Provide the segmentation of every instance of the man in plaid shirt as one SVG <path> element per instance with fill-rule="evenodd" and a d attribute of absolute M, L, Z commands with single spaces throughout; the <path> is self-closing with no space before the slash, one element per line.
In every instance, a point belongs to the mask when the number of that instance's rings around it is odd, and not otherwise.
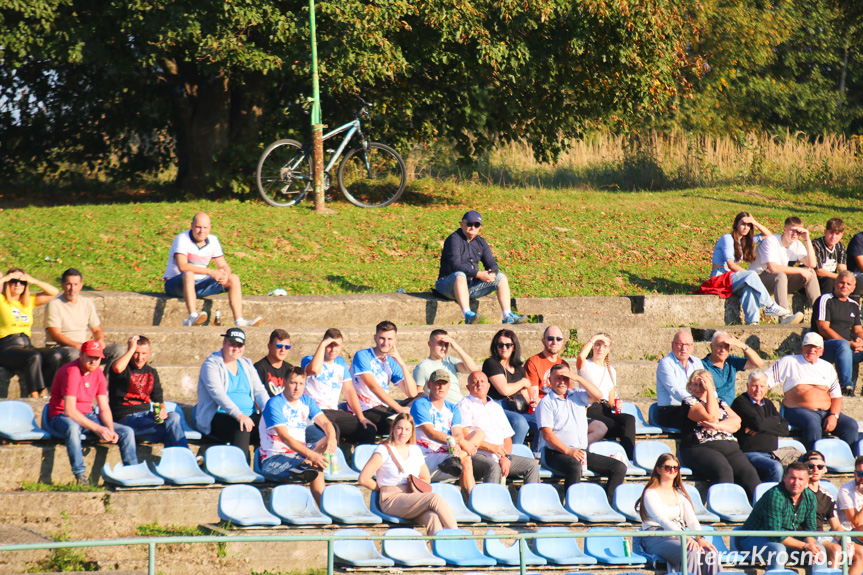
<path fill-rule="evenodd" d="M 783 476 L 783 481 L 765 493 L 756 503 L 750 515 L 742 527 L 743 531 L 816 531 L 816 499 L 814 493 L 808 488 L 809 472 L 807 465 L 801 462 L 795 462 L 788 465 Z M 769 569 L 784 569 L 787 562 L 790 566 L 807 566 L 823 560 L 821 548 L 813 537 L 797 538 L 789 536 L 781 537 L 751 536 L 741 538 L 738 542 L 738 550 L 751 553 L 751 561 L 766 563 Z"/>

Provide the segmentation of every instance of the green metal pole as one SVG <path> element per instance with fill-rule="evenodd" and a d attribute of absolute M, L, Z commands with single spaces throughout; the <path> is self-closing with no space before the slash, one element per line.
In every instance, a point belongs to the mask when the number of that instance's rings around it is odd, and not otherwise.
<path fill-rule="evenodd" d="M 312 98 L 311 123 L 313 142 L 313 178 L 316 212 L 325 213 L 329 210 L 325 206 L 323 173 L 324 168 L 322 135 L 323 127 L 321 115 L 318 68 L 317 62 L 315 7 L 314 0 L 309 0 L 310 20 L 310 39 L 312 63 Z"/>
<path fill-rule="evenodd" d="M 151 541 L 148 545 L 148 575 L 156 575 L 155 567 L 155 563 L 156 545 L 155 541 Z"/>

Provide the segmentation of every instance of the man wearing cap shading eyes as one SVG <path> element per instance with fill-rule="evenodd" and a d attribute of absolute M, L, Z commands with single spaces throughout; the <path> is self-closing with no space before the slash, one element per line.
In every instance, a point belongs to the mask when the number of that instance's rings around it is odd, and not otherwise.
<path fill-rule="evenodd" d="M 542 338 L 543 351 L 529 358 L 525 364 L 525 374 L 533 387 L 538 388 L 534 395 L 540 399 L 545 395 L 545 389 L 549 383 L 549 375 L 551 367 L 558 364 L 569 364 L 558 355 L 564 346 L 564 338 L 561 329 L 556 326 L 549 326 L 544 332 Z"/>
<path fill-rule="evenodd" d="M 276 396 L 282 393 L 289 374 L 293 366 L 285 360 L 291 347 L 290 335 L 284 329 L 277 329 L 270 333 L 267 355 L 254 364 L 256 370 L 270 397 Z"/>
<path fill-rule="evenodd" d="M 261 415 L 269 396 L 251 361 L 243 356 L 245 349 L 246 335 L 242 329 L 234 327 L 227 330 L 223 337 L 222 349 L 211 354 L 202 364 L 197 387 L 196 423 L 199 430 L 218 441 L 240 447 L 248 455 L 250 441 L 259 444 L 259 434 L 257 430 Z"/>
<path fill-rule="evenodd" d="M 413 376 L 418 388 L 426 387 L 425 391 L 428 392 L 427 385 L 431 373 L 442 368 L 447 369 L 451 376 L 451 384 L 446 400 L 457 404 L 463 397 L 458 384 L 458 373 L 469 374 L 480 369 L 474 361 L 444 329 L 436 329 L 431 332 L 428 340 L 429 356 L 418 364 L 413 371 Z M 458 357 L 447 354 L 449 350 L 454 351 Z"/>
<path fill-rule="evenodd" d="M 82 342 L 79 358 L 61 367 L 54 378 L 48 408 L 49 426 L 64 436 L 72 471 L 78 484 L 89 485 L 81 445 L 81 431 L 88 431 L 97 436 L 101 441 L 119 444 L 122 462 L 125 466 L 138 464 L 134 432 L 131 428 L 114 422 L 108 399 L 107 382 L 103 372 L 99 368 L 104 352 L 102 344 L 94 340 Z M 93 412 L 94 398 L 99 408 L 99 415 Z"/>
<path fill-rule="evenodd" d="M 821 438 L 823 434 L 832 434 L 847 442 L 854 452 L 858 438 L 858 426 L 856 420 L 841 413 L 843 399 L 836 372 L 832 365 L 821 359 L 824 349 L 823 337 L 814 332 L 807 332 L 803 339 L 802 354 L 784 356 L 766 372 L 769 387 L 782 384 L 784 395 L 784 416 L 792 426 L 802 431 L 801 439 L 807 449 L 811 449 L 815 441 Z"/>
<path fill-rule="evenodd" d="M 852 272 L 845 270 L 838 273 L 834 283 L 833 292 L 821 295 L 813 306 L 812 323 L 812 330 L 818 333 L 825 339 L 823 359 L 835 365 L 843 395 L 854 396 L 854 383 L 852 379 L 853 365 L 863 360 L 863 329 L 859 303 L 847 297 L 856 290 L 856 278 Z"/>
<path fill-rule="evenodd" d="M 478 323 L 480 315 L 470 309 L 470 299 L 482 297 L 496 290 L 502 313 L 504 324 L 517 324 L 523 321 L 522 317 L 512 312 L 510 308 L 510 289 L 507 277 L 501 272 L 488 244 L 479 234 L 482 223 L 482 217 L 477 211 L 471 210 L 465 213 L 460 223 L 460 229 L 455 231 L 445 240 L 440 260 L 439 277 L 435 284 L 435 291 L 446 298 L 455 300 L 461 308 L 465 318 L 465 323 L 471 324 Z M 479 270 L 480 262 L 485 269 Z"/>
<path fill-rule="evenodd" d="M 837 511 L 837 503 L 829 493 L 821 488 L 820 481 L 826 472 L 827 468 L 823 454 L 818 451 L 809 451 L 801 457 L 800 461 L 807 464 L 810 473 L 809 482 L 809 488 L 816 496 L 816 530 L 822 531 L 826 524 L 830 531 L 845 531 Z M 841 538 L 824 536 L 818 538 L 818 543 L 824 546 L 827 556 L 828 567 L 841 568 L 841 564 L 836 563 L 837 557 L 842 549 Z M 852 564 L 849 568 L 849 575 L 860 575 L 863 571 L 863 546 L 851 542 L 852 552 Z M 843 560 L 847 560 L 846 556 Z"/>
<path fill-rule="evenodd" d="M 692 334 L 686 330 L 681 330 L 676 333 L 673 339 L 671 352 L 659 361 L 656 374 L 656 386 L 658 410 L 657 424 L 665 427 L 678 428 L 682 427 L 683 413 L 681 405 L 682 400 L 690 395 L 685 389 L 690 375 L 695 371 L 704 368 L 701 360 L 691 355 L 694 349 L 694 342 Z"/>
<path fill-rule="evenodd" d="M 837 502 L 842 527 L 847 531 L 859 531 L 863 530 L 863 456 L 858 456 L 855 460 L 854 478 L 840 487 Z M 859 545 L 863 544 L 857 537 L 853 541 Z"/>

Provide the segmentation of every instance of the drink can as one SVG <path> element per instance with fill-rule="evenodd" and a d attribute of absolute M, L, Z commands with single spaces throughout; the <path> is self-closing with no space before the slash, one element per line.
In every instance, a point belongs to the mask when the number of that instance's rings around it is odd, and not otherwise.
<path fill-rule="evenodd" d="M 614 409 L 616 414 L 621 414 L 622 410 L 622 401 L 620 398 L 616 398 L 614 404 Z"/>
<path fill-rule="evenodd" d="M 451 436 L 448 436 L 446 442 L 447 440 L 447 443 L 448 451 L 450 455 L 454 454 L 456 443 L 455 439 Z"/>
<path fill-rule="evenodd" d="M 631 549 L 630 544 L 628 539 L 624 539 L 623 544 L 625 557 L 631 557 Z"/>
<path fill-rule="evenodd" d="M 338 466 L 337 455 L 334 453 L 327 454 L 329 462 L 329 469 L 331 474 L 338 474 Z"/>
<path fill-rule="evenodd" d="M 153 408 L 154 418 L 157 423 L 161 423 L 160 418 L 161 407 L 160 403 L 153 403 Z"/>
<path fill-rule="evenodd" d="M 506 486 L 507 477 L 503 475 L 502 474 L 499 481 L 501 486 Z"/>

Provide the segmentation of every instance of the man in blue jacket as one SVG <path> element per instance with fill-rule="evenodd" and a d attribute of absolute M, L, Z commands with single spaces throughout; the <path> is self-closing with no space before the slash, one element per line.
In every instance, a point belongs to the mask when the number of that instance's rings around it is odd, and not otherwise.
<path fill-rule="evenodd" d="M 481 316 L 470 309 L 470 299 L 482 297 L 496 290 L 502 312 L 504 324 L 517 324 L 523 321 L 522 317 L 512 312 L 510 308 L 510 290 L 507 277 L 501 272 L 487 242 L 479 234 L 482 224 L 482 216 L 476 211 L 472 210 L 465 213 L 460 223 L 460 229 L 455 231 L 446 239 L 441 255 L 439 277 L 435 285 L 435 290 L 444 297 L 455 300 L 461 308 L 467 324 L 477 323 Z M 483 263 L 484 271 L 479 270 L 479 263 Z"/>

